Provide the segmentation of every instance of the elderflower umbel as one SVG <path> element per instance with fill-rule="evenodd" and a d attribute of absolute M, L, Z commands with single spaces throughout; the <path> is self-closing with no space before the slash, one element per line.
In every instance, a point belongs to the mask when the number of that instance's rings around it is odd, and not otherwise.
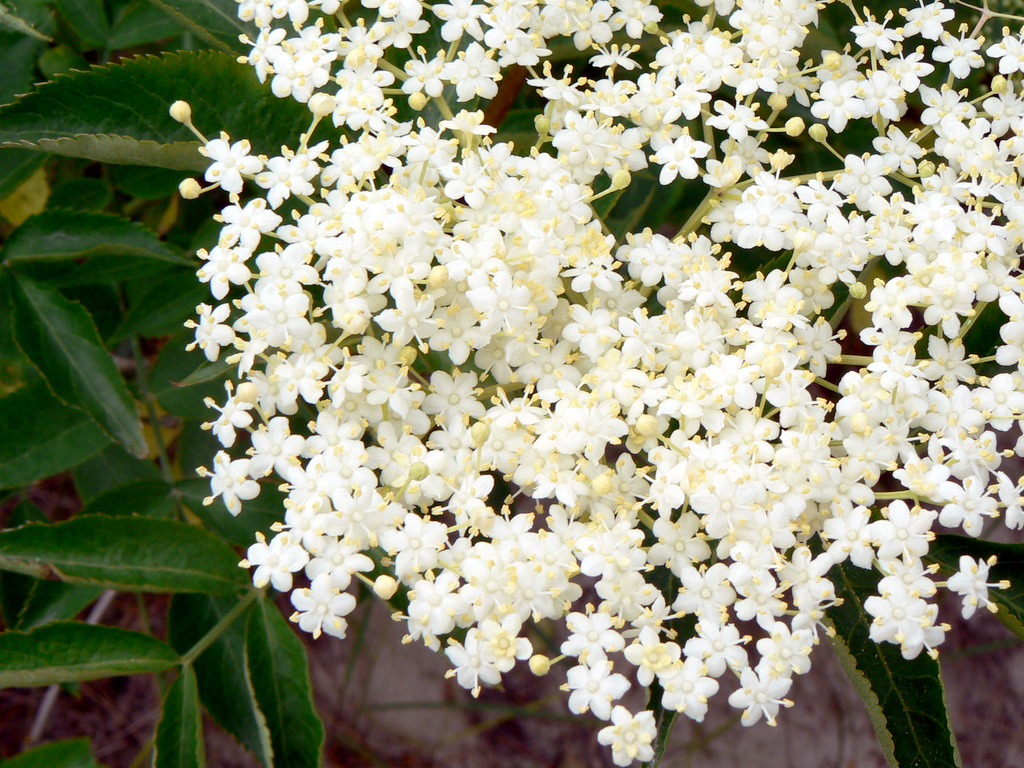
<path fill-rule="evenodd" d="M 570 710 L 610 722 L 597 736 L 620 766 L 653 756 L 654 712 L 618 705 L 633 685 L 662 687 L 660 705 L 700 721 L 720 691 L 748 724 L 778 717 L 795 675 L 806 673 L 838 594 L 830 575 L 837 566 L 875 571 L 878 591 L 864 601 L 874 641 L 895 643 L 907 659 L 936 649 L 946 633 L 933 598 L 940 585 L 964 597 L 964 616 L 991 604 L 988 562 L 966 558 L 944 585 L 934 580 L 929 555 L 937 524 L 977 537 L 1001 514 L 1012 529 L 1024 526 L 1021 484 L 1002 462 L 1024 452 L 1024 287 L 1020 267 L 1024 212 L 1021 178 L 1024 46 L 1010 29 L 990 43 L 938 1 L 879 16 L 838 3 L 777 0 L 700 2 L 704 16 L 671 22 L 648 0 L 362 3 L 241 1 L 238 17 L 256 28 L 247 60 L 275 95 L 308 105 L 311 128 L 270 156 L 254 156 L 244 137 L 203 138 L 186 104 L 171 110 L 203 140 L 207 181 L 229 192 L 217 244 L 199 254 L 214 303 L 198 305 L 194 342 L 211 362 L 226 359 L 238 381 L 208 426 L 224 447 L 204 473 L 233 515 L 271 481 L 287 491 L 281 522 L 246 554 L 256 584 L 292 592 L 293 620 L 305 631 L 345 636 L 353 577 L 367 579 L 385 599 L 404 588 L 408 637 L 447 654 L 455 680 L 475 695 L 525 659 L 537 674 L 563 669 Z M 804 43 L 824 15 L 852 32 L 842 52 Z M 533 654 L 530 622 L 560 624 L 562 658 Z M 663 195 L 673 209 L 655 231 L 621 209 Z M 555 63 L 551 50 L 564 41 L 589 62 L 585 71 Z M 510 104 L 519 109 L 513 143 L 503 122 Z M 987 89 L 975 71 L 1000 71 Z M 191 179 L 181 189 L 192 198 L 203 189 Z"/>

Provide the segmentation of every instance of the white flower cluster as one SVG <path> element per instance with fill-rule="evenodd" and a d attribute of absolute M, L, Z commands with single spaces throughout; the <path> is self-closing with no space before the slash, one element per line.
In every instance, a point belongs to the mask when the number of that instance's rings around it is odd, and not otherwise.
<path fill-rule="evenodd" d="M 908 659 L 943 642 L 927 555 L 936 523 L 977 537 L 992 517 L 1024 527 L 1020 481 L 1001 468 L 1003 459 L 1024 452 L 1017 425 L 1024 409 L 1024 306 L 1020 256 L 1024 238 L 1022 38 L 1007 31 L 995 45 L 954 21 L 952 9 L 931 1 L 881 19 L 848 5 L 853 46 L 812 56 L 802 46 L 828 4 L 804 0 L 714 0 L 700 19 L 667 18 L 648 0 L 366 0 L 357 8 L 331 0 L 241 0 L 239 14 L 259 30 L 247 60 L 276 95 L 309 104 L 312 127 L 276 157 L 253 157 L 248 143 L 225 135 L 205 143 L 208 182 L 232 194 L 217 247 L 199 253 L 215 304 L 199 306 L 195 342 L 213 362 L 226 347 L 239 379 L 209 425 L 224 446 L 209 473 L 213 490 L 236 515 L 272 473 L 287 492 L 283 522 L 247 552 L 255 583 L 291 592 L 297 623 L 308 632 L 345 635 L 352 580 L 384 566 L 373 584 L 385 597 L 404 584 L 408 637 L 446 651 L 458 682 L 475 693 L 526 658 L 538 675 L 565 658 L 570 710 L 610 721 L 598 736 L 621 766 L 653 755 L 654 712 L 633 713 L 615 702 L 634 684 L 662 688 L 661 705 L 700 721 L 720 688 L 748 723 L 774 720 L 796 674 L 805 673 L 836 592 L 826 573 L 843 561 L 880 572 L 877 595 L 867 600 L 872 639 L 897 643 Z M 678 217 L 679 232 L 636 231 L 617 241 L 595 213 L 595 201 L 626 189 L 647 165 L 662 185 L 689 183 L 705 200 Z M 988 563 L 965 559 L 947 587 L 963 596 L 965 617 L 989 602 Z M 835 155 L 833 169 L 787 176 L 795 155 L 769 145 L 772 135 L 819 143 Z M 492 139 L 511 101 L 539 105 L 527 145 Z M 527 623 L 563 622 L 568 634 L 557 660 L 534 654 Z M 985 316 L 995 354 L 983 359 L 965 352 L 964 337 Z M 857 125 L 873 133 L 871 144 L 843 157 L 828 140 Z M 778 260 L 746 280 L 732 267 L 733 255 L 753 251 Z M 590 61 L 580 74 L 554 66 L 552 50 L 568 45 Z M 341 141 L 314 140 L 324 120 L 341 130 Z M 964 78 L 989 83 L 977 94 L 955 87 Z M 191 126 L 187 104 L 171 111 Z M 266 193 L 243 204 L 244 187 Z M 949 79 L 930 86 L 938 66 Z"/>

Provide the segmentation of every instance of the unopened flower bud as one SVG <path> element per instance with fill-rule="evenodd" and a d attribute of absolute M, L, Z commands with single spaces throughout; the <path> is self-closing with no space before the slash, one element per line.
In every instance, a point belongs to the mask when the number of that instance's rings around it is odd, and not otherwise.
<path fill-rule="evenodd" d="M 536 654 L 529 659 L 529 669 L 537 676 L 545 676 L 549 671 L 551 666 L 551 662 L 549 658 L 541 654 Z"/>
<path fill-rule="evenodd" d="M 935 174 L 936 168 L 935 163 L 929 160 L 925 160 L 918 164 L 918 171 L 920 178 L 927 178 Z"/>
<path fill-rule="evenodd" d="M 781 93 L 777 92 L 770 95 L 767 101 L 768 106 L 773 110 L 780 111 L 786 107 L 788 103 L 788 97 Z"/>
<path fill-rule="evenodd" d="M 842 68 L 843 62 L 843 57 L 838 51 L 830 51 L 823 59 L 824 68 L 832 72 L 838 71 Z"/>
<path fill-rule="evenodd" d="M 408 476 L 409 480 L 416 482 L 421 481 L 430 475 L 430 469 L 428 465 L 421 461 L 417 461 L 412 463 L 409 469 Z"/>
<path fill-rule="evenodd" d="M 805 129 L 805 124 L 802 118 L 798 116 L 794 116 L 785 122 L 785 133 L 791 137 L 796 137 L 802 134 Z"/>
<path fill-rule="evenodd" d="M 534 120 L 535 128 L 539 136 L 546 136 L 549 134 L 551 126 L 551 121 L 545 114 L 538 114 Z"/>
<path fill-rule="evenodd" d="M 484 444 L 489 437 L 491 429 L 489 423 L 479 422 L 474 423 L 470 430 L 471 437 L 475 445 L 480 446 Z"/>
<path fill-rule="evenodd" d="M 408 102 L 411 108 L 416 111 L 420 111 L 425 108 L 430 99 L 422 92 L 414 92 L 409 97 Z"/>
<path fill-rule="evenodd" d="M 859 435 L 865 435 L 870 433 L 871 429 L 870 424 L 870 420 L 866 413 L 862 412 L 856 412 L 850 417 L 849 422 L 850 427 L 853 433 Z"/>
<path fill-rule="evenodd" d="M 850 285 L 849 290 L 850 296 L 855 299 L 864 299 L 867 295 L 867 288 L 862 282 L 856 282 Z"/>
<path fill-rule="evenodd" d="M 200 195 L 202 190 L 200 184 L 193 178 L 185 178 L 179 185 L 179 193 L 181 197 L 187 200 L 195 199 Z"/>
<path fill-rule="evenodd" d="M 822 123 L 817 123 L 808 128 L 808 134 L 811 139 L 816 142 L 821 143 L 825 142 L 827 139 L 827 129 Z"/>
<path fill-rule="evenodd" d="M 1002 94 L 1007 91 L 1008 83 L 1007 79 L 1002 75 L 996 75 L 991 82 L 991 90 L 997 94 Z"/>
<path fill-rule="evenodd" d="M 308 105 L 312 113 L 319 117 L 325 117 L 331 115 L 334 111 L 337 105 L 336 99 L 331 95 L 324 93 L 315 93 L 309 100 Z"/>
<path fill-rule="evenodd" d="M 366 63 L 367 59 L 368 59 L 364 45 L 358 45 L 349 52 L 345 59 L 346 66 L 351 69 L 358 69 L 362 64 Z"/>
<path fill-rule="evenodd" d="M 784 364 L 782 359 L 778 355 L 770 354 L 765 357 L 761 363 L 761 371 L 766 379 L 773 380 L 777 378 L 784 371 Z"/>
<path fill-rule="evenodd" d="M 179 123 L 187 124 L 191 122 L 192 111 L 190 106 L 186 101 L 178 100 L 172 104 L 169 111 L 172 118 Z"/>
<path fill-rule="evenodd" d="M 611 188 L 615 190 L 624 189 L 629 186 L 631 179 L 631 174 L 627 169 L 621 168 L 613 174 L 611 181 Z"/>
<path fill-rule="evenodd" d="M 405 366 L 411 366 L 418 356 L 418 353 L 415 347 L 407 346 L 399 350 L 398 359 L 401 364 Z"/>
<path fill-rule="evenodd" d="M 591 482 L 591 487 L 597 495 L 602 496 L 610 494 L 614 487 L 610 476 L 612 472 L 605 472 L 593 478 Z"/>
<path fill-rule="evenodd" d="M 791 164 L 795 160 L 795 156 L 781 149 L 780 149 L 770 155 L 770 166 L 773 172 L 777 173 L 783 170 Z"/>
<path fill-rule="evenodd" d="M 386 575 L 380 575 L 374 582 L 373 589 L 375 594 L 383 600 L 389 600 L 396 592 L 398 588 L 398 583 L 393 577 Z"/>
<path fill-rule="evenodd" d="M 437 265 L 431 269 L 427 279 L 427 284 L 430 289 L 437 290 L 442 288 L 449 282 L 450 274 L 448 267 L 444 265 Z"/>
<path fill-rule="evenodd" d="M 658 428 L 658 423 L 657 418 L 649 414 L 641 414 L 637 419 L 635 425 L 636 432 L 643 437 L 651 437 L 657 434 Z"/>
<path fill-rule="evenodd" d="M 254 404 L 258 401 L 260 394 L 259 386 L 249 380 L 240 384 L 236 391 L 235 399 L 240 402 L 245 403 Z"/>

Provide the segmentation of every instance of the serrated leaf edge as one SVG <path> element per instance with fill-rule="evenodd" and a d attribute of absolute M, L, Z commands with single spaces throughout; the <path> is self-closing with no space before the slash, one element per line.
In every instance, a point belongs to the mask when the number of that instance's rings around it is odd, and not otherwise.
<path fill-rule="evenodd" d="M 60 137 L 35 140 L 0 141 L 0 148 L 20 148 L 68 157 L 89 159 L 116 164 L 129 165 L 136 164 L 126 161 L 119 161 L 106 157 L 99 157 L 96 153 L 74 152 L 68 150 L 67 144 L 80 144 L 87 140 L 97 140 L 112 139 L 123 142 L 127 145 L 134 145 L 147 152 L 153 152 L 169 156 L 163 162 L 147 164 L 151 166 L 177 170 L 201 172 L 205 170 L 210 163 L 198 153 L 199 142 L 181 142 L 161 143 L 147 139 L 143 140 L 116 134 L 100 134 L 79 133 Z M 186 161 L 194 155 L 194 162 Z"/>

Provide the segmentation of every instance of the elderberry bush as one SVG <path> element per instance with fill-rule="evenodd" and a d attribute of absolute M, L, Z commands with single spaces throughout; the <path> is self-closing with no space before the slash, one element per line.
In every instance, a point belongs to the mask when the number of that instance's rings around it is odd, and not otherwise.
<path fill-rule="evenodd" d="M 446 654 L 457 682 L 475 694 L 519 664 L 564 677 L 569 709 L 608 721 L 598 735 L 620 766 L 654 758 L 662 709 L 702 721 L 712 696 L 725 696 L 747 724 L 776 721 L 795 676 L 810 671 L 812 648 L 831 631 L 839 566 L 872 573 L 873 593 L 863 601 L 873 642 L 895 644 L 906 660 L 937 653 L 948 629 L 935 606 L 939 588 L 961 596 L 964 618 L 992 603 L 992 559 L 964 556 L 946 581 L 928 559 L 938 529 L 979 537 L 995 526 L 1024 527 L 1020 479 L 1011 469 L 1023 450 L 1024 306 L 1021 275 L 1024 37 L 1008 29 L 986 41 L 992 10 L 965 23 L 940 1 L 876 15 L 851 3 L 762 0 L 700 2 L 683 15 L 678 4 L 625 0 L 471 2 L 242 0 L 238 17 L 252 26 L 247 61 L 277 97 L 308 105 L 310 127 L 274 156 L 254 155 L 245 136 L 227 136 L 182 101 L 171 112 L 200 136 L 209 169 L 180 187 L 186 199 L 218 187 L 230 195 L 216 247 L 198 252 L 212 301 L 196 307 L 195 344 L 211 362 L 226 360 L 233 374 L 209 427 L 223 446 L 206 471 L 216 496 L 237 516 L 268 482 L 288 494 L 274 536 L 257 540 L 245 556 L 255 584 L 290 593 L 296 623 L 306 632 L 344 637 L 357 579 L 388 601 L 402 595 L 408 637 Z M 564 625 L 560 655 L 536 653 L 530 623 Z M 837 49 L 823 48 L 814 33 L 826 14 L 849 31 Z M 671 201 L 655 225 L 628 210 L 646 195 Z M 616 703 L 632 688 L 657 686 L 659 694 L 640 712 Z"/>

